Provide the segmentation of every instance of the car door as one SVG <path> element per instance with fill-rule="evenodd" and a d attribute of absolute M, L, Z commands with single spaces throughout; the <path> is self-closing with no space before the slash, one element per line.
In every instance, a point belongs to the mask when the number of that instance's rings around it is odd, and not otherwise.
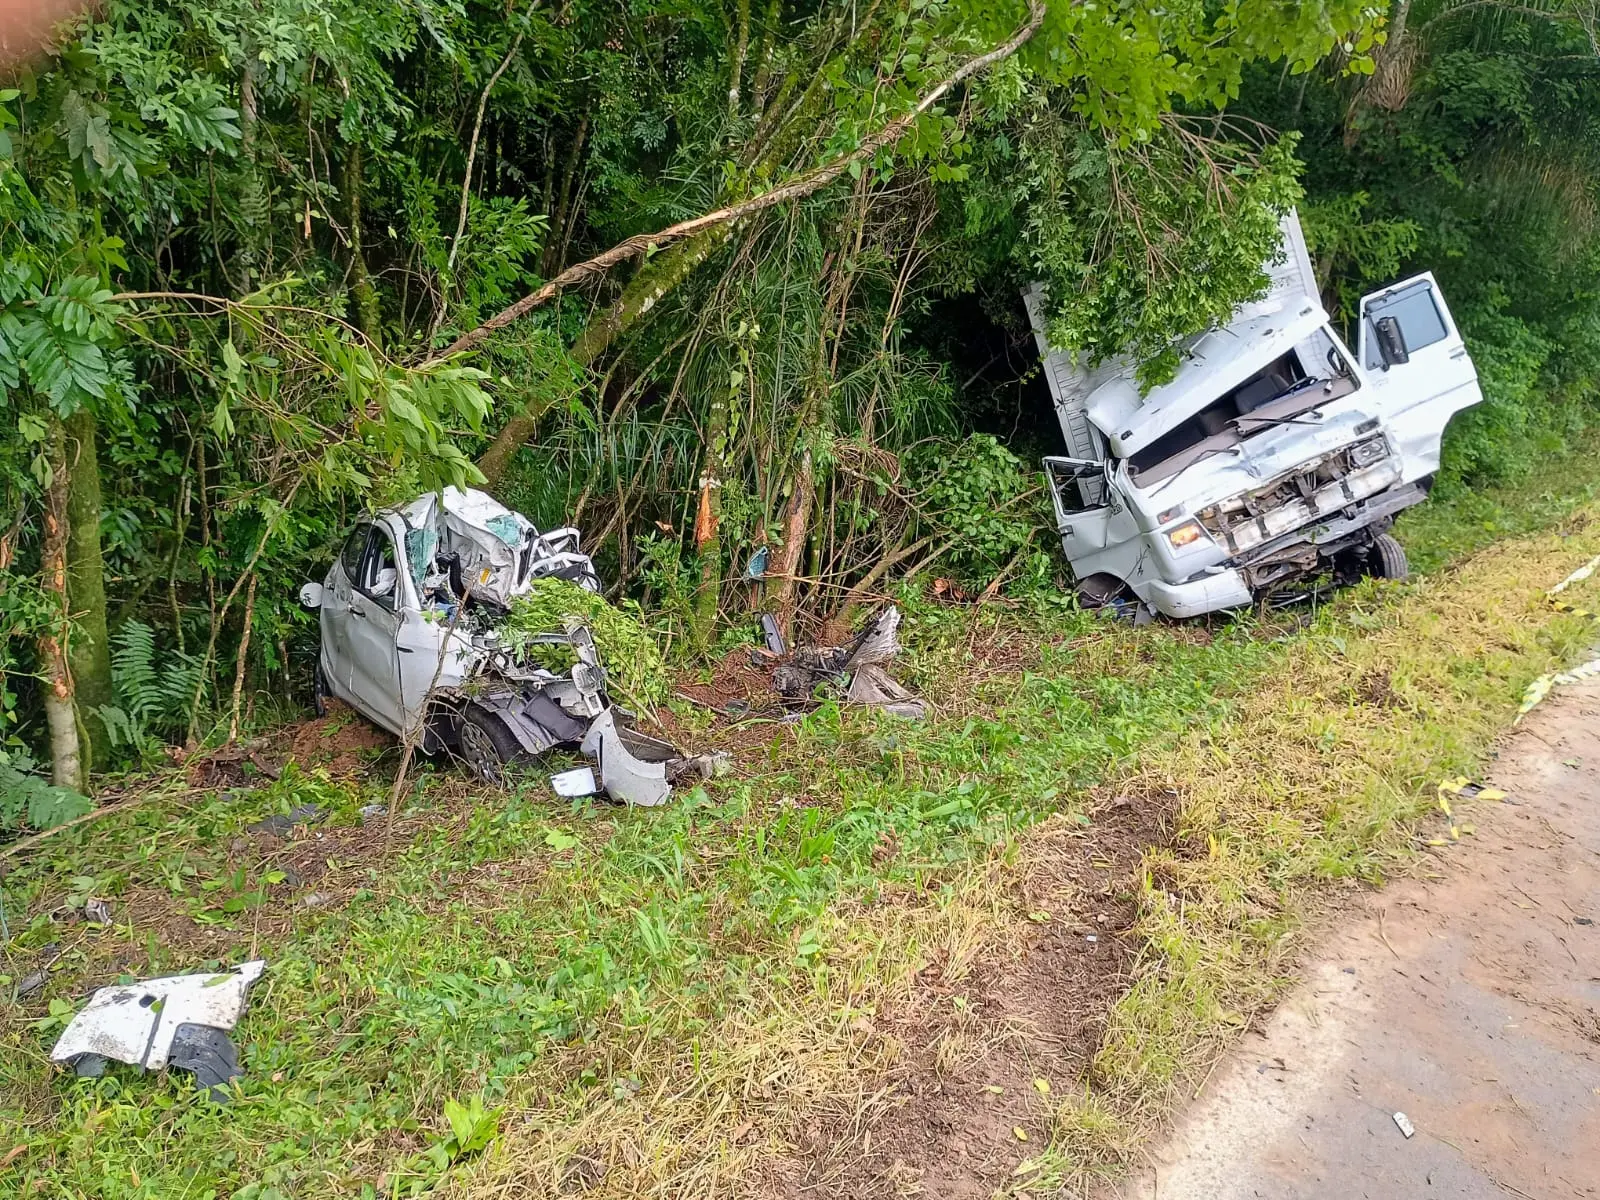
<path fill-rule="evenodd" d="M 1402 480 L 1411 483 L 1438 470 L 1441 436 L 1450 418 L 1457 412 L 1482 400 L 1474 365 L 1433 276 L 1427 272 L 1365 297 L 1361 304 L 1357 353 L 1370 389 L 1370 400 L 1402 455 Z"/>
<path fill-rule="evenodd" d="M 324 676 L 333 694 L 347 703 L 353 703 L 353 662 L 350 639 L 351 608 L 355 583 L 362 568 L 371 531 L 370 524 L 361 523 L 347 536 L 324 582 L 324 593 L 320 610 L 321 657 Z"/>
<path fill-rule="evenodd" d="M 352 699 L 364 713 L 393 733 L 402 729 L 402 707 L 399 683 L 397 637 L 400 625 L 399 603 L 404 591 L 401 576 L 401 560 L 393 536 L 383 524 L 366 524 L 369 534 L 352 587 L 346 624 Z"/>
<path fill-rule="evenodd" d="M 1060 457 L 1046 457 L 1044 461 L 1056 514 L 1058 530 L 1066 556 L 1076 572 L 1081 574 L 1087 558 L 1105 549 L 1113 510 L 1105 463 L 1101 461 Z"/>

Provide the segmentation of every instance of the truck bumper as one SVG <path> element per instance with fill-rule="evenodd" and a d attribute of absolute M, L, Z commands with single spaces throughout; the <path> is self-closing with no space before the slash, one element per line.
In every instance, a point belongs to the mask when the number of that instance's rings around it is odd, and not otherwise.
<path fill-rule="evenodd" d="M 1221 610 L 1249 605 L 1253 598 L 1240 571 L 1230 569 L 1204 575 L 1186 582 L 1175 584 L 1157 579 L 1147 580 L 1145 601 L 1164 615 L 1175 618 L 1189 618 Z"/>

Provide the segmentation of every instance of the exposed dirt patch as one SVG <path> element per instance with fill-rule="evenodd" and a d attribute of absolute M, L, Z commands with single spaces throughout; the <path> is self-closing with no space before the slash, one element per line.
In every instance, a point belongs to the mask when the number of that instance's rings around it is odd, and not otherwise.
<path fill-rule="evenodd" d="M 294 759 L 303 766 L 320 766 L 336 777 L 365 770 L 376 754 L 395 747 L 395 739 L 337 701 L 328 700 L 328 715 L 298 723 L 285 731 L 288 747 L 285 757 Z M 273 740 L 282 744 L 282 737 Z"/>
<path fill-rule="evenodd" d="M 896 1065 L 880 1078 L 864 1083 L 858 1101 L 833 1106 L 801 1132 L 794 1155 L 770 1166 L 766 1191 L 778 1196 L 986 1198 L 1010 1180 L 1019 1163 L 1050 1140 L 1049 1110 L 1081 1078 L 1100 1039 L 1103 1018 L 1127 984 L 1135 946 L 1128 934 L 1136 915 L 1137 873 L 1145 849 L 1168 841 L 1174 796 L 1164 793 L 1149 797 L 1114 795 L 1094 811 L 1090 826 L 1055 821 L 1032 840 L 1030 862 L 1012 898 L 1020 914 L 1009 944 L 990 947 L 967 962 L 936 953 L 920 973 L 911 999 L 874 1020 L 874 1031 L 899 1047 Z"/>
<path fill-rule="evenodd" d="M 366 771 L 375 757 L 396 747 L 396 740 L 338 701 L 329 698 L 327 715 L 295 722 L 275 730 L 270 736 L 226 745 L 183 759 L 186 782 L 197 790 L 248 787 L 279 776 L 284 766 L 291 760 L 304 767 L 322 767 L 333 777 L 345 777 Z"/>
<path fill-rule="evenodd" d="M 1357 680 L 1353 690 L 1355 699 L 1359 702 L 1378 707 L 1387 708 L 1402 707 L 1404 702 L 1393 689 L 1391 676 L 1387 671 L 1373 670 L 1365 673 Z"/>
<path fill-rule="evenodd" d="M 675 690 L 681 695 L 703 706 L 739 716 L 749 713 L 770 710 L 781 712 L 781 705 L 772 685 L 772 669 L 781 659 L 758 665 L 753 659 L 753 647 L 741 646 L 735 648 L 713 665 L 705 678 L 679 679 Z"/>

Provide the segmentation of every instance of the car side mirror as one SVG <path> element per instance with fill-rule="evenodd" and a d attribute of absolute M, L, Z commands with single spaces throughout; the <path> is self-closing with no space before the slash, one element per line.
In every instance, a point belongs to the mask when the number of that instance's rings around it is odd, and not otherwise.
<path fill-rule="evenodd" d="M 1409 354 L 1402 329 L 1396 317 L 1386 316 L 1378 319 L 1375 324 L 1378 346 L 1385 369 L 1409 362 Z"/>
<path fill-rule="evenodd" d="M 398 577 L 397 569 L 384 567 L 378 570 L 371 592 L 374 596 L 389 596 L 394 593 Z"/>
<path fill-rule="evenodd" d="M 322 606 L 324 591 L 323 585 L 316 582 L 307 582 L 302 587 L 299 594 L 300 603 L 309 610 L 317 610 Z"/>

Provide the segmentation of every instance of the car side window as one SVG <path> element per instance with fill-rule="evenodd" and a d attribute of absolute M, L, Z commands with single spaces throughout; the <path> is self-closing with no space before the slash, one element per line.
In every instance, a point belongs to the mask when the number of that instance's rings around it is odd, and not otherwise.
<path fill-rule="evenodd" d="M 358 587 L 373 600 L 392 612 L 396 607 L 398 587 L 398 562 L 393 540 L 386 530 L 378 526 L 370 526 L 371 533 L 362 570 L 358 577 Z"/>
<path fill-rule="evenodd" d="M 367 546 L 372 526 L 363 524 L 358 526 L 347 538 L 340 552 L 340 561 L 346 575 L 354 586 L 362 586 L 362 571 Z"/>
<path fill-rule="evenodd" d="M 1064 516 L 1087 512 L 1106 506 L 1108 502 L 1105 469 L 1104 464 L 1046 460 L 1050 483 L 1060 512 Z"/>

